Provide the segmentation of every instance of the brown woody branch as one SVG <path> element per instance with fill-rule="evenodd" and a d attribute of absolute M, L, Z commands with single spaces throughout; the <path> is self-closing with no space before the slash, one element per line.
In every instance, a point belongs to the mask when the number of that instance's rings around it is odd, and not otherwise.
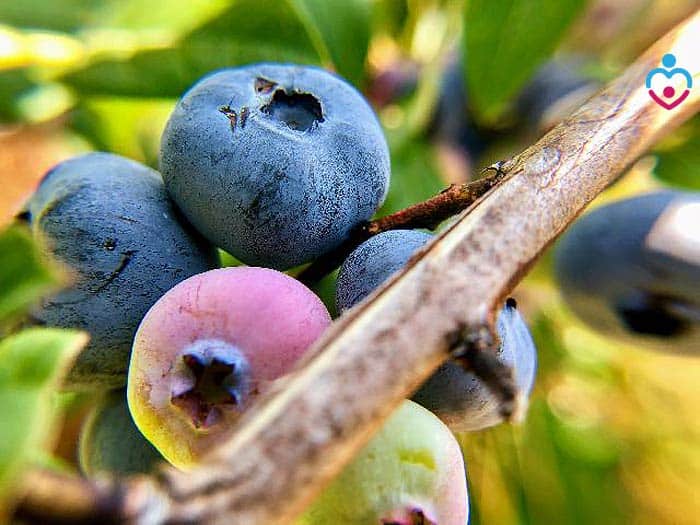
<path fill-rule="evenodd" d="M 248 412 L 237 431 L 200 466 L 187 474 L 166 466 L 157 478 L 122 481 L 119 485 L 125 502 L 113 509 L 117 517 L 135 523 L 235 523 L 241 525 L 290 522 L 343 467 L 397 406 L 448 357 L 455 334 L 464 334 L 478 341 L 489 341 L 496 307 L 541 253 L 594 198 L 664 134 L 697 112 L 700 102 L 700 89 L 695 88 L 685 102 L 671 112 L 658 107 L 644 89 L 645 74 L 669 51 L 697 78 L 700 73 L 700 56 L 697 52 L 697 36 L 700 32 L 700 14 L 695 14 L 657 43 L 619 77 L 538 142 L 501 167 L 507 178 L 469 209 L 389 283 L 337 320 L 313 349 L 301 368 Z M 25 514 L 36 505 L 37 494 L 31 490 L 19 509 Z M 55 501 L 62 499 L 62 492 L 56 486 Z M 86 491 L 95 487 L 85 481 Z"/>

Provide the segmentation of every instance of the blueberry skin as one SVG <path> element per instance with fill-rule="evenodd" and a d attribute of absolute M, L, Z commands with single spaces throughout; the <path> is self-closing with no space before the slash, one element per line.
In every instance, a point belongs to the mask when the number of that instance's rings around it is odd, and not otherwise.
<path fill-rule="evenodd" d="M 455 432 L 476 431 L 496 425 L 503 421 L 496 398 L 492 395 L 487 387 L 471 372 L 466 372 L 459 364 L 449 361 L 441 365 L 438 369 L 415 393 L 412 399 L 432 411 L 439 417 Z M 537 362 L 536 348 L 527 326 L 517 310 L 513 301 L 508 301 L 497 317 L 497 332 L 501 341 L 497 354 L 500 360 L 514 370 L 516 386 L 519 395 L 528 398 L 535 381 Z"/>
<path fill-rule="evenodd" d="M 336 306 L 339 313 L 353 306 L 382 284 L 387 278 L 403 267 L 415 252 L 434 237 L 430 234 L 416 230 L 391 230 L 374 236 L 363 243 L 351 253 L 341 266 L 337 279 L 336 290 Z"/>
<path fill-rule="evenodd" d="M 81 430 L 79 442 L 79 461 L 81 469 L 87 476 L 94 476 L 100 473 L 127 474 L 149 473 L 164 459 L 155 448 L 140 432 L 133 421 L 128 408 L 125 390 L 118 390 L 107 393 L 94 408 Z"/>
<path fill-rule="evenodd" d="M 591 327 L 603 333 L 644 347 L 676 353 L 697 354 L 700 350 L 700 244 L 700 229 L 696 213 L 700 206 L 700 193 L 665 190 L 625 199 L 597 208 L 576 221 L 558 243 L 555 253 L 555 274 L 564 298 L 570 308 Z M 674 210 L 697 210 L 679 223 L 671 221 Z M 655 248 L 660 237 L 653 232 L 662 232 L 663 244 L 674 247 L 671 251 Z"/>
<path fill-rule="evenodd" d="M 455 432 L 479 430 L 502 422 L 497 402 L 488 389 L 474 374 L 464 371 L 460 365 L 448 361 L 438 369 L 414 395 L 412 399 L 435 413 Z M 394 273 L 404 266 L 413 255 L 434 236 L 414 230 L 392 230 L 372 237 L 355 250 L 342 265 L 337 278 L 336 300 L 339 311 L 348 309 L 365 297 Z M 537 359 L 536 348 L 525 323 L 515 307 L 515 301 L 508 301 L 498 315 L 496 328 L 501 342 L 497 355 L 505 363 L 514 369 L 517 388 L 520 395 L 524 397 L 528 396 L 534 384 Z"/>
<path fill-rule="evenodd" d="M 167 195 L 161 177 L 157 172 L 138 163 L 112 154 L 92 153 L 61 162 L 48 173 L 28 203 L 25 215 L 36 235 L 46 238 L 53 256 L 70 268 L 72 280 L 70 286 L 44 301 L 43 305 L 31 314 L 37 323 L 51 326 L 80 328 L 90 333 L 91 340 L 76 361 L 65 382 L 67 389 L 116 388 L 125 385 L 132 340 L 141 319 L 158 298 L 180 281 L 216 266 L 217 258 L 213 249 L 184 222 L 179 222 L 177 212 Z"/>
<path fill-rule="evenodd" d="M 310 261 L 340 244 L 355 225 L 371 217 L 384 200 L 389 185 L 390 167 L 388 148 L 380 126 L 371 108 L 354 88 L 338 77 L 318 68 L 293 65 L 256 64 L 246 67 L 222 70 L 205 77 L 192 87 L 178 103 L 167 124 L 161 141 L 160 166 L 168 191 L 190 221 L 209 240 L 247 264 L 284 269 Z"/>

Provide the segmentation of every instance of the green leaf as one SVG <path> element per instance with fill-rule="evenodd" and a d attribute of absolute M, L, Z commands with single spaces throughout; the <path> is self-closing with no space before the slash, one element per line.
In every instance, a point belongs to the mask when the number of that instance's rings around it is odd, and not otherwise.
<path fill-rule="evenodd" d="M 322 300 L 332 318 L 335 319 L 338 315 L 335 301 L 337 274 L 338 276 L 338 269 L 323 278 L 312 286 L 312 289 L 317 296 Z"/>
<path fill-rule="evenodd" d="M 156 167 L 162 131 L 175 103 L 173 99 L 159 99 L 104 97 L 84 97 L 71 113 L 70 125 L 76 131 L 89 139 L 95 149 L 112 152 Z"/>
<path fill-rule="evenodd" d="M 700 190 L 700 178 L 697 173 L 700 169 L 700 125 L 697 125 L 688 137 L 680 144 L 670 149 L 665 149 L 657 152 L 657 163 L 654 172 L 656 176 L 669 185 L 696 190 Z"/>
<path fill-rule="evenodd" d="M 196 28 L 217 15 L 231 4 L 231 0 L 102 0 L 100 9 L 92 19 L 87 29 L 100 28 L 113 28 L 133 30 L 153 30 L 169 31 L 179 34 Z"/>
<path fill-rule="evenodd" d="M 464 17 L 464 64 L 467 89 L 472 105 L 482 120 L 490 122 L 496 120 L 507 107 L 509 101 L 518 93 L 540 64 L 550 56 L 573 21 L 585 6 L 587 0 L 468 0 Z"/>
<path fill-rule="evenodd" d="M 258 0 L 240 0 L 210 21 L 184 37 L 174 48 L 143 50 L 124 60 L 112 59 L 91 64 L 84 69 L 67 74 L 62 80 L 75 88 L 82 94 L 148 97 L 178 97 L 199 78 L 215 69 L 260 61 L 290 62 L 320 64 L 322 57 L 317 35 L 313 39 L 308 30 L 308 22 L 300 19 L 299 12 L 287 2 L 266 2 Z"/>
<path fill-rule="evenodd" d="M 21 1 L 0 1 L 0 19 L 2 23 L 19 27 L 69 31 L 77 29 L 91 21 L 105 0 L 23 0 Z"/>
<path fill-rule="evenodd" d="M 174 30 L 189 28 L 227 6 L 232 0 L 45 0 L 27 0 L 22 2 L 10 1 L 0 2 L 0 19 L 3 23 L 17 27 L 45 29 L 57 31 L 73 31 L 94 28 L 151 29 Z"/>
<path fill-rule="evenodd" d="M 53 391 L 79 351 L 87 341 L 87 335 L 80 332 L 56 329 L 41 329 L 37 328 L 23 331 L 0 342 L 0 506 L 16 487 L 15 480 L 25 463 L 36 457 L 36 450 L 52 437 L 53 420 L 52 403 Z"/>
<path fill-rule="evenodd" d="M 36 85 L 30 78 L 26 68 L 17 68 L 12 70 L 0 71 L 0 123 L 14 122 L 21 119 L 21 113 L 18 108 L 18 100 L 20 96 Z"/>
<path fill-rule="evenodd" d="M 18 225 L 9 228 L 0 234 L 0 322 L 21 312 L 59 282 L 59 276 L 56 270 L 47 265 L 43 259 L 28 230 Z"/>
<path fill-rule="evenodd" d="M 31 464 L 40 469 L 54 472 L 59 474 L 72 475 L 76 474 L 76 467 L 63 458 L 55 455 L 45 450 L 36 450 L 30 459 Z"/>
<path fill-rule="evenodd" d="M 367 0 L 290 0 L 296 8 L 309 34 L 313 39 L 320 54 L 324 61 L 333 63 L 337 72 L 357 86 L 361 86 L 364 79 L 365 63 L 370 38 L 371 12 L 370 6 Z"/>
<path fill-rule="evenodd" d="M 375 30 L 392 36 L 398 38 L 405 26 L 409 17 L 409 9 L 407 0 L 374 0 L 372 9 L 373 23 Z"/>
<path fill-rule="evenodd" d="M 223 250 L 219 249 L 218 252 L 221 267 L 232 267 L 243 266 L 244 264 L 236 258 L 227 252 Z"/>

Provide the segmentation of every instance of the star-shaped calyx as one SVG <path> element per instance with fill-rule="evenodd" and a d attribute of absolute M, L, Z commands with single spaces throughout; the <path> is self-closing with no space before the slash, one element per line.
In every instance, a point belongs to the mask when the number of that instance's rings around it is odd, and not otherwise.
<path fill-rule="evenodd" d="M 236 410 L 241 412 L 250 392 L 251 377 L 250 368 L 246 359 L 236 346 L 218 340 L 199 340 L 188 346 L 183 353 L 178 376 L 179 380 L 175 382 L 171 402 L 186 414 L 195 428 L 207 429 L 220 420 L 224 410 Z"/>

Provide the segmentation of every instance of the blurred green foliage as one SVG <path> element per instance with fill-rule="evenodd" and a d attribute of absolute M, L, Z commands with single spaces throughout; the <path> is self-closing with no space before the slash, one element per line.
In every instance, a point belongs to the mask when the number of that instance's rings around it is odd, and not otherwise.
<path fill-rule="evenodd" d="M 17 489 L 16 478 L 27 461 L 39 456 L 38 449 L 49 444 L 53 431 L 55 415 L 52 409 L 52 398 L 63 376 L 87 339 L 87 335 L 76 331 L 41 328 L 32 328 L 6 338 L 0 342 L 0 430 L 0 504 L 9 491 L 11 495 Z"/>
<path fill-rule="evenodd" d="M 661 180 L 670 185 L 685 188 L 700 190 L 700 176 L 698 176 L 698 166 L 700 166 L 700 118 L 696 117 L 684 126 L 669 139 L 666 144 L 662 144 L 658 149 L 657 162 L 655 173 Z"/>
<path fill-rule="evenodd" d="M 23 226 L 15 226 L 0 233 L 0 327 L 14 316 L 22 312 L 51 288 L 57 284 L 59 280 L 56 270 L 50 268 L 42 257 L 29 232 Z"/>
<path fill-rule="evenodd" d="M 585 0 L 538 1 L 505 0 L 472 0 L 467 3 L 464 18 L 464 66 L 467 88 L 477 114 L 486 121 L 495 121 L 535 71 L 554 51 L 568 29 L 586 4 Z"/>
<path fill-rule="evenodd" d="M 338 72 L 359 85 L 363 81 L 365 57 L 369 40 L 369 11 L 366 1 L 293 0 L 276 2 L 253 0 L 240 0 L 218 13 L 214 18 L 187 34 L 178 37 L 176 45 L 168 48 L 138 51 L 126 59 L 99 60 L 85 68 L 69 73 L 61 79 L 82 94 L 93 94 L 144 97 L 177 97 L 200 77 L 216 69 L 235 65 L 268 60 L 326 65 L 335 68 Z"/>
<path fill-rule="evenodd" d="M 380 211 L 381 215 L 389 214 L 426 199 L 443 189 L 445 183 L 441 180 L 433 149 L 428 143 L 417 138 L 400 146 L 393 147 L 391 159 L 392 165 L 392 177 L 390 193 Z"/>
<path fill-rule="evenodd" d="M 178 37 L 178 44 L 161 49 L 139 50 L 126 59 L 99 60 L 85 68 L 76 70 L 66 75 L 63 80 L 82 94 L 145 97 L 177 97 L 197 79 L 210 71 L 226 66 L 265 60 L 268 56 L 278 56 L 280 61 L 287 61 L 318 64 L 320 60 L 319 52 L 326 48 L 316 48 L 312 35 L 308 33 L 302 19 L 288 2 L 273 3 L 254 0 L 242 0 L 218 14 L 211 20 L 188 34 Z"/>
<path fill-rule="evenodd" d="M 643 43 L 666 29 L 647 25 L 672 11 L 671 3 L 654 0 L 562 0 L 50 0 L 0 1 L 0 121 L 10 133 L 39 130 L 70 138 L 58 159 L 88 147 L 111 151 L 157 166 L 160 134 L 175 101 L 193 82 L 213 69 L 259 61 L 289 61 L 323 66 L 339 73 L 370 97 L 386 130 L 393 160 L 391 190 L 380 213 L 389 213 L 430 196 L 449 183 L 476 177 L 479 168 L 516 152 L 533 139 L 508 123 L 515 97 L 540 65 L 554 57 L 574 53 L 588 54 L 587 67 L 610 76 L 621 70 L 617 40 L 638 55 Z M 472 524 L 692 524 L 700 510 L 694 491 L 700 481 L 699 426 L 696 415 L 698 362 L 648 353 L 599 338 L 577 323 L 564 308 L 552 286 L 550 256 L 546 254 L 515 293 L 529 320 L 539 349 L 540 368 L 529 417 L 521 427 L 504 426 L 461 438 L 467 462 L 472 502 Z M 55 463 L 43 446 L 56 436 L 55 415 L 69 412 L 71 402 L 50 404 L 51 393 L 82 338 L 74 333 L 34 329 L 0 342 L 0 494 L 29 457 L 44 457 L 43 464 Z M 26 230 L 17 227 L 0 234 L 0 324 L 7 325 L 60 281 L 59 271 L 44 262 Z M 700 126 L 697 118 L 659 144 L 656 161 L 634 169 L 600 199 L 616 198 L 668 184 L 697 190 L 700 186 Z M 435 139 L 433 121 L 446 65 L 461 55 L 469 111 L 489 140 L 483 153 L 446 151 Z M 47 136 L 31 134 L 29 149 L 16 152 L 15 171 L 47 148 Z M 317 285 L 316 291 L 333 309 L 333 274 Z M 609 24 L 600 24 L 596 8 L 608 14 Z M 455 93 L 443 94 L 449 115 Z M 25 179 L 7 170 L 8 184 Z M 241 264 L 223 253 L 224 265 Z M 65 427 L 59 440 L 72 439 Z M 606 33 L 613 26 L 625 32 Z"/>
<path fill-rule="evenodd" d="M 27 461 L 46 455 L 41 453 L 42 447 L 49 445 L 54 434 L 55 412 L 53 408 L 53 398 L 60 380 L 87 339 L 86 334 L 76 331 L 40 328 L 31 328 L 7 337 L 0 341 L 0 510 L 6 499 L 13 496 L 17 487 L 16 478 Z M 43 263 L 34 243 L 24 227 L 11 227 L 0 234 L 0 323 L 4 323 L 26 309 L 59 281 L 54 271 Z"/>
<path fill-rule="evenodd" d="M 22 2 L 0 2 L 0 21 L 5 24 L 18 27 L 40 28 L 61 31 L 73 31 L 77 30 L 93 21 L 97 16 L 103 3 L 101 0 L 61 0 L 53 2 L 48 2 L 40 0 L 30 0 Z"/>
<path fill-rule="evenodd" d="M 0 72 L 0 122 L 11 122 L 20 120 L 21 115 L 18 109 L 17 101 L 20 95 L 30 89 L 34 84 L 29 77 L 27 71 L 23 69 L 16 69 L 12 70 Z"/>

